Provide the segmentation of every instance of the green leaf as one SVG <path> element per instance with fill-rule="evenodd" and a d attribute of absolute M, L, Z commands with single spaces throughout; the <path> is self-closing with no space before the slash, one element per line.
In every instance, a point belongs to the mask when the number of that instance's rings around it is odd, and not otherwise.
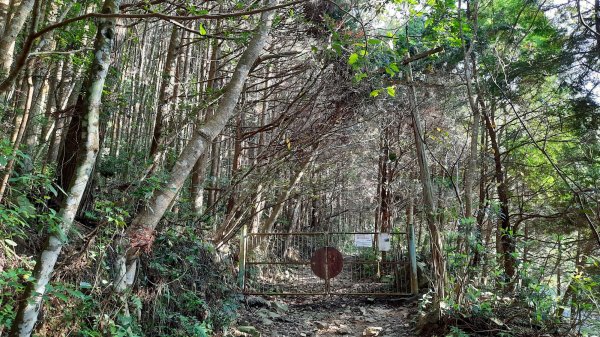
<path fill-rule="evenodd" d="M 51 185 L 53 184 L 48 184 L 47 187 L 50 192 L 55 196 L 59 195 L 58 194 L 57 190 Z"/>
<path fill-rule="evenodd" d="M 379 94 L 379 90 L 373 90 L 370 94 L 371 97 L 377 97 Z"/>
<path fill-rule="evenodd" d="M 392 97 L 395 97 L 395 88 L 392 86 L 386 88 L 387 90 L 388 95 Z"/>
<path fill-rule="evenodd" d="M 53 294 L 55 297 L 63 301 L 65 301 L 65 302 L 69 300 L 69 297 L 66 295 L 65 294 L 56 292 L 56 293 Z"/>
<path fill-rule="evenodd" d="M 331 44 L 331 48 L 337 53 L 340 54 L 342 51 L 342 45 L 338 42 L 334 42 Z"/>
<path fill-rule="evenodd" d="M 199 31 L 200 35 L 204 36 L 208 33 L 207 32 L 202 23 L 200 23 L 199 26 Z"/>
<path fill-rule="evenodd" d="M 372 39 L 374 38 L 368 40 L 368 44 L 377 45 L 382 43 L 382 41 L 378 39 Z"/>
<path fill-rule="evenodd" d="M 357 73 L 354 77 L 354 78 L 356 82 L 359 82 L 363 79 L 367 77 L 367 74 L 363 72 L 361 72 Z"/>
<path fill-rule="evenodd" d="M 355 64 L 358 60 L 359 56 L 357 55 L 359 54 L 353 53 L 349 56 L 348 63 L 350 65 L 351 65 Z"/>
<path fill-rule="evenodd" d="M 395 63 L 391 63 L 389 66 L 389 68 L 396 72 L 399 72 L 400 71 L 398 67 Z"/>
<path fill-rule="evenodd" d="M 24 215 L 29 216 L 34 215 L 36 210 L 35 209 L 34 205 L 30 202 L 26 196 L 22 195 L 17 198 L 17 203 L 19 207 L 22 212 L 27 213 Z"/>

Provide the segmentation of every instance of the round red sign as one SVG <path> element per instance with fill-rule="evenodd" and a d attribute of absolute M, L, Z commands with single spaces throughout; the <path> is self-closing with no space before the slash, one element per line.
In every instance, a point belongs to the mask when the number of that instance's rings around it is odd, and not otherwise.
<path fill-rule="evenodd" d="M 320 278 L 325 279 L 331 279 L 335 277 L 342 271 L 343 265 L 343 257 L 341 253 L 336 249 L 332 247 L 324 247 L 315 251 L 311 259 L 311 268 L 314 274 Z"/>

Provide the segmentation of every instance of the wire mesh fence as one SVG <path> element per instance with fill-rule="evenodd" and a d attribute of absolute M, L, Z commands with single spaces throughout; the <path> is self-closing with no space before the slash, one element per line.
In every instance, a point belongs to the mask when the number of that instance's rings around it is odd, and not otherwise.
<path fill-rule="evenodd" d="M 245 255 L 244 290 L 245 294 L 280 295 L 314 295 L 329 294 L 352 295 L 410 295 L 410 267 L 407 250 L 407 233 L 390 233 L 387 251 L 379 251 L 378 238 L 381 234 L 370 232 L 316 232 L 310 233 L 301 232 L 297 233 L 252 233 L 245 236 L 245 246 L 247 250 Z M 311 261 L 316 251 L 324 247 L 333 248 L 341 253 L 343 260 L 340 273 L 333 278 L 325 279 L 316 276 L 311 267 Z M 366 237 L 371 239 L 371 247 L 357 247 L 357 236 Z"/>

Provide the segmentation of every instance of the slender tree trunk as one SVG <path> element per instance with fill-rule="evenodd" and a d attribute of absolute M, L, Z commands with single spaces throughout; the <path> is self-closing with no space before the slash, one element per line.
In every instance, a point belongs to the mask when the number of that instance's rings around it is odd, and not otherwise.
<path fill-rule="evenodd" d="M 38 258 L 32 274 L 32 281 L 28 283 L 23 300 L 19 308 L 11 330 L 11 336 L 27 337 L 31 335 L 36 322 L 46 288 L 61 250 L 64 244 L 63 236 L 69 232 L 94 165 L 99 148 L 99 114 L 104 83 L 110 63 L 110 55 L 115 34 L 116 18 L 106 18 L 98 20 L 98 30 L 95 43 L 95 53 L 88 78 L 87 93 L 84 104 L 86 110 L 84 127 L 83 131 L 85 142 L 80 150 L 82 154 L 78 165 L 76 174 L 69 185 L 68 196 L 61 206 L 58 216 L 62 221 L 57 233 L 50 234 L 44 247 Z M 120 5 L 120 0 L 105 0 L 102 13 L 117 13 Z"/>
<path fill-rule="evenodd" d="M 204 199 L 204 177 L 206 173 L 207 162 L 206 159 L 207 156 L 204 152 L 195 163 L 192 173 L 191 181 L 192 207 L 194 213 L 198 215 L 203 211 Z M 212 44 L 210 54 L 208 77 L 206 88 L 207 97 L 212 97 L 215 89 L 217 71 L 218 65 L 219 45 L 216 39 Z M 205 115 L 205 120 L 214 114 L 214 108 L 209 108 Z M 216 26 L 218 27 L 218 22 Z"/>
<path fill-rule="evenodd" d="M 0 65 L 0 78 L 3 78 L 9 71 L 12 65 L 14 49 L 17 38 L 23 27 L 29 15 L 34 8 L 35 0 L 22 0 L 19 5 L 19 6 L 8 22 L 4 27 L 3 33 L 0 39 Z M 0 3 L 0 8 L 4 6 Z M 0 15 L 2 15 L 1 11 Z"/>
<path fill-rule="evenodd" d="M 514 285 L 514 279 L 516 268 L 515 248 L 512 230 L 510 223 L 509 212 L 509 195 L 508 186 L 505 180 L 504 170 L 498 140 L 495 123 L 491 114 L 486 108 L 482 98 L 479 98 L 480 104 L 483 108 L 486 127 L 493 153 L 495 168 L 495 172 L 494 176 L 496 181 L 498 198 L 500 205 L 500 213 L 498 216 L 498 231 L 499 241 L 505 274 L 508 284 L 507 291 L 513 289 Z"/>
<path fill-rule="evenodd" d="M 211 160 L 204 165 L 210 164 L 209 170 L 209 174 L 211 182 L 212 187 L 209 193 L 207 206 L 214 210 L 218 199 L 218 179 L 220 170 L 221 142 L 224 136 L 220 135 L 211 142 L 210 149 L 210 154 L 209 159 Z"/>
<path fill-rule="evenodd" d="M 10 4 L 10 0 L 0 0 L 0 36 L 3 36 L 8 19 L 8 12 Z"/>
<path fill-rule="evenodd" d="M 425 137 L 420 115 L 416 102 L 416 91 L 412 81 L 412 70 L 409 63 L 407 74 L 407 80 L 409 84 L 409 98 L 412 117 L 416 152 L 420 171 L 420 176 L 423 192 L 424 208 L 431 241 L 432 263 L 432 267 L 434 275 L 434 286 L 436 294 L 434 305 L 438 320 L 441 315 L 440 302 L 445 296 L 445 289 L 446 273 L 445 258 L 443 254 L 443 243 L 441 234 L 436 221 L 436 212 L 433 197 L 433 190 L 428 161 L 426 156 Z"/>
<path fill-rule="evenodd" d="M 595 0 L 594 9 L 594 17 L 596 36 L 596 47 L 599 59 L 600 57 L 600 0 Z"/>
<path fill-rule="evenodd" d="M 260 225 L 264 211 L 265 202 L 264 193 L 265 185 L 263 181 L 259 181 L 257 185 L 253 199 L 253 212 L 251 229 L 250 233 L 256 233 L 259 231 Z M 258 118 L 258 127 L 263 128 L 266 124 L 266 115 L 267 117 L 269 107 L 267 97 L 267 90 L 269 83 L 270 65 L 265 68 L 265 78 L 267 78 L 264 85 L 265 90 L 262 98 L 263 100 Z M 258 143 L 256 148 L 252 148 L 253 153 L 251 156 L 254 160 L 254 165 L 258 167 L 256 171 L 263 172 L 262 165 L 268 159 L 262 158 L 262 152 L 265 148 L 265 135 L 263 131 L 258 136 Z"/>
<path fill-rule="evenodd" d="M 50 84 L 48 80 L 48 74 L 51 73 L 49 69 L 38 69 L 34 75 L 34 79 L 38 82 L 35 86 L 37 94 L 32 106 L 30 126 L 27 131 L 26 138 L 27 151 L 29 155 L 28 161 L 26 163 L 25 172 L 31 172 L 33 169 L 34 161 L 37 156 L 36 155 L 37 148 L 44 143 L 39 142 L 45 138 L 42 134 L 44 131 L 46 122 L 44 120 L 45 114 L 44 114 L 49 96 Z"/>
<path fill-rule="evenodd" d="M 26 93 L 23 103 L 19 103 L 20 107 L 23 111 L 22 115 L 15 115 L 14 130 L 11 137 L 12 149 L 12 157 L 7 163 L 4 174 L 0 183 L 0 202 L 1 202 L 7 189 L 9 180 L 13 172 L 16 161 L 17 153 L 22 142 L 29 119 L 34 90 L 30 71 L 26 70 L 26 75 L 23 81 L 22 91 Z"/>
<path fill-rule="evenodd" d="M 162 76 L 162 80 L 158 100 L 158 106 L 151 144 L 149 157 L 155 162 L 154 158 L 159 152 L 159 146 L 162 139 L 164 120 L 168 115 L 171 109 L 171 103 L 175 90 L 175 79 L 176 63 L 180 47 L 180 33 L 177 26 L 173 26 L 170 37 L 165 64 Z"/>
<path fill-rule="evenodd" d="M 478 148 L 480 120 L 480 111 L 475 98 L 475 91 L 473 88 L 472 77 L 477 76 L 477 66 L 475 58 L 472 52 L 473 47 L 472 42 L 468 48 L 464 46 L 464 66 L 467 91 L 469 105 L 472 113 L 472 119 L 470 137 L 470 149 L 465 172 L 465 188 L 465 212 L 464 214 L 465 218 L 471 218 L 473 215 L 472 207 L 473 209 L 473 190 L 475 173 L 477 169 L 476 165 L 478 153 Z M 475 16 L 475 28 L 477 24 L 476 21 L 476 13 Z M 475 4 L 475 11 L 477 10 L 476 1 Z"/>
<path fill-rule="evenodd" d="M 242 148 L 243 138 L 242 136 L 245 118 L 243 108 L 242 111 L 238 114 L 237 118 L 236 129 L 236 133 L 234 141 L 234 145 L 231 171 L 230 176 L 230 180 L 234 183 L 239 172 L 241 166 Z M 227 204 L 227 209 L 226 214 L 228 215 L 233 212 L 234 206 L 236 204 L 236 200 L 238 191 L 238 187 L 234 185 L 231 188 L 230 195 Z"/>
<path fill-rule="evenodd" d="M 485 127 L 480 134 L 480 142 L 481 146 L 479 156 L 479 195 L 478 193 L 479 203 L 476 219 L 476 241 L 478 245 L 473 256 L 472 265 L 477 267 L 481 262 L 481 258 L 484 253 L 485 255 L 485 247 L 483 243 L 483 228 L 485 217 L 485 210 L 487 207 L 486 188 L 487 184 L 486 175 L 486 151 L 488 147 L 487 144 L 487 133 Z"/>

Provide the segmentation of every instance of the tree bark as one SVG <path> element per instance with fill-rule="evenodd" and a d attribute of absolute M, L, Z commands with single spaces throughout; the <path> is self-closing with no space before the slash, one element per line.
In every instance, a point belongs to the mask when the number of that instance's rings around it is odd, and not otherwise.
<path fill-rule="evenodd" d="M 98 31 L 95 42 L 95 52 L 87 83 L 88 92 L 84 103 L 86 111 L 85 118 L 85 126 L 83 130 L 85 142 L 79 150 L 82 154 L 77 169 L 76 175 L 70 183 L 67 191 L 68 196 L 61 206 L 59 214 L 61 221 L 59 228 L 49 235 L 43 250 L 38 257 L 36 265 L 32 275 L 32 280 L 28 283 L 24 299 L 19 308 L 11 330 L 11 336 L 25 337 L 30 336 L 37 321 L 38 314 L 42 304 L 42 299 L 59 255 L 65 242 L 64 237 L 69 232 L 94 165 L 99 148 L 99 116 L 103 87 L 110 63 L 110 55 L 115 34 L 116 18 L 98 20 Z M 120 0 L 105 0 L 102 10 L 103 13 L 117 13 L 119 8 Z"/>
<path fill-rule="evenodd" d="M 3 36 L 8 19 L 8 13 L 10 2 L 9 0 L 0 0 L 0 36 Z"/>
<path fill-rule="evenodd" d="M 11 137 L 12 149 L 12 157 L 6 165 L 4 174 L 0 183 L 0 202 L 1 202 L 8 186 L 9 180 L 13 172 L 16 161 L 17 154 L 21 145 L 29 119 L 34 90 L 30 71 L 29 68 L 23 82 L 22 91 L 26 93 L 23 103 L 19 103 L 20 107 L 23 111 L 22 115 L 16 115 L 14 121 L 14 130 Z"/>
<path fill-rule="evenodd" d="M 598 55 L 599 58 L 600 56 L 600 0 L 595 0 L 594 9 L 594 17 L 596 36 L 596 47 Z"/>
<path fill-rule="evenodd" d="M 171 109 L 171 102 L 173 98 L 175 90 L 175 79 L 176 63 L 180 47 L 180 33 L 176 26 L 173 26 L 171 33 L 164 69 L 162 75 L 162 80 L 158 100 L 158 106 L 151 144 L 149 158 L 151 158 L 154 164 L 155 161 L 154 157 L 159 153 L 159 146 L 161 141 L 163 131 L 164 119 L 168 116 Z M 153 165 L 154 169 L 157 167 Z"/>
<path fill-rule="evenodd" d="M 0 78 L 4 78 L 4 75 L 9 72 L 13 62 L 13 57 L 14 49 L 17 38 L 23 27 L 29 15 L 32 11 L 36 0 L 22 0 L 18 8 L 8 22 L 5 20 L 4 30 L 0 40 L 0 50 L 2 51 L 0 54 L 0 74 L 4 74 Z M 0 10 L 3 11 L 2 7 L 5 7 L 0 3 Z M 3 13 L 0 12 L 0 17 Z"/>
<path fill-rule="evenodd" d="M 473 197 L 474 177 L 477 169 L 476 164 L 478 153 L 478 139 L 480 123 L 480 118 L 481 114 L 475 98 L 475 90 L 473 89 L 472 78 L 477 76 L 477 66 L 475 57 L 472 51 L 476 38 L 475 34 L 475 39 L 467 46 L 463 36 L 464 63 L 465 81 L 467 89 L 468 100 L 472 115 L 472 120 L 470 136 L 470 149 L 464 176 L 465 181 L 464 183 L 465 193 L 464 191 L 465 208 L 464 217 L 469 218 L 473 217 Z M 476 35 L 477 23 L 477 2 L 475 1 L 469 11 L 473 14 L 474 30 Z"/>
<path fill-rule="evenodd" d="M 498 217 L 498 228 L 499 240 L 504 270 L 508 284 L 507 290 L 511 290 L 514 285 L 514 281 L 516 261 L 514 254 L 515 252 L 515 247 L 512 230 L 510 223 L 509 202 L 509 195 L 508 186 L 505 180 L 504 172 L 496 128 L 493 118 L 487 110 L 482 98 L 480 96 L 479 101 L 482 107 L 491 147 L 493 152 L 495 173 L 494 174 L 497 186 L 498 199 L 500 203 L 500 213 Z"/>
<path fill-rule="evenodd" d="M 441 315 L 440 302 L 445 296 L 445 287 L 446 273 L 445 258 L 443 254 L 443 243 L 441 234 L 436 221 L 436 212 L 433 197 L 433 190 L 429 167 L 426 152 L 424 134 L 420 114 L 416 102 L 416 92 L 413 84 L 412 72 L 412 68 L 409 63 L 407 74 L 407 81 L 409 84 L 409 98 L 412 117 L 416 152 L 420 171 L 420 177 L 423 193 L 424 208 L 431 241 L 432 263 L 432 267 L 434 275 L 434 286 L 436 295 L 434 305 L 438 319 Z"/>
<path fill-rule="evenodd" d="M 203 187 L 207 164 L 206 161 L 206 154 L 203 154 L 195 163 L 192 173 L 190 189 L 192 200 L 192 209 L 195 214 L 200 215 L 203 210 L 204 202 L 204 187 Z M 210 54 L 208 78 L 205 92 L 211 97 L 213 95 L 215 88 L 216 77 L 218 65 L 219 45 L 216 39 L 212 44 Z M 214 114 L 214 110 L 211 106 L 206 112 L 205 119 Z M 216 26 L 218 28 L 218 22 Z"/>

